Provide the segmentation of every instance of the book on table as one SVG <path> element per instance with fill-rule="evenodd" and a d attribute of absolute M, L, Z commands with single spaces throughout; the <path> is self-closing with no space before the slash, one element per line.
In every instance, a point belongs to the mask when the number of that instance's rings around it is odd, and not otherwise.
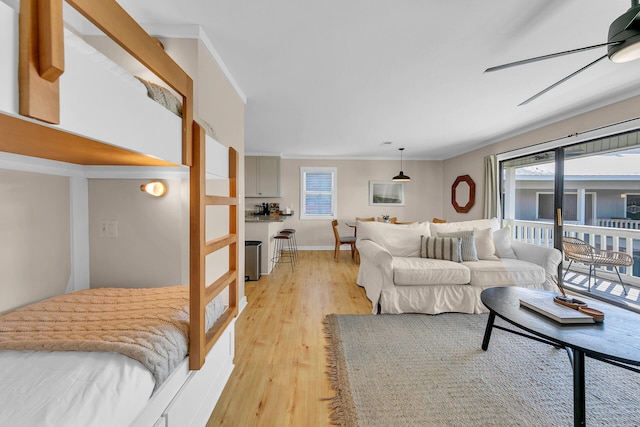
<path fill-rule="evenodd" d="M 533 295 L 520 298 L 520 305 L 534 311 L 560 323 L 569 324 L 592 323 L 596 322 L 592 316 L 580 312 L 574 309 L 555 303 L 552 296 L 548 295 Z"/>

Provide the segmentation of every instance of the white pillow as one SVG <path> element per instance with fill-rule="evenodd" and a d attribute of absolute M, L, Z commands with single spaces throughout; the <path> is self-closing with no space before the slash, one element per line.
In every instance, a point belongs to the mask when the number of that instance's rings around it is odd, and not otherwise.
<path fill-rule="evenodd" d="M 504 258 L 517 259 L 516 255 L 511 246 L 510 228 L 503 228 L 493 232 L 493 236 L 494 244 L 496 249 L 496 253 L 500 258 Z"/>
<path fill-rule="evenodd" d="M 492 230 L 490 228 L 482 229 L 474 228 L 475 238 L 475 243 L 478 259 L 483 260 L 498 260 L 499 258 L 495 255 L 496 251 Z"/>
<path fill-rule="evenodd" d="M 500 221 L 496 218 L 492 218 L 490 219 L 484 219 L 455 222 L 439 223 L 431 223 L 430 227 L 431 229 L 431 234 L 435 236 L 440 233 L 447 233 L 461 231 L 474 230 L 474 228 L 483 229 L 489 228 L 493 231 L 500 229 Z"/>
<path fill-rule="evenodd" d="M 429 223 L 425 222 L 413 224 L 401 225 L 379 222 L 357 222 L 357 239 L 372 240 L 390 252 L 392 256 L 403 257 L 419 257 L 421 246 L 421 236 L 430 237 Z"/>

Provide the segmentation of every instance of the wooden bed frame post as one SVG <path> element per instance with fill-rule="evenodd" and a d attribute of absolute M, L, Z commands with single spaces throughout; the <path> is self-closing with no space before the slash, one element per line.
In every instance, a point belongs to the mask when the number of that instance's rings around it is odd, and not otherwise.
<path fill-rule="evenodd" d="M 203 306 L 205 286 L 205 212 L 204 196 L 206 188 L 205 175 L 205 132 L 197 123 L 193 122 L 193 134 L 192 164 L 190 171 L 190 314 L 189 337 L 189 369 L 200 369 L 204 363 L 206 352 L 203 352 L 205 340 L 205 323 Z"/>
<path fill-rule="evenodd" d="M 238 201 L 237 187 L 237 183 L 239 163 L 239 157 L 237 152 L 234 148 L 229 148 L 229 196 L 236 201 L 229 204 L 229 233 L 237 236 L 238 231 L 237 228 L 238 209 L 237 205 Z M 236 271 L 234 283 L 229 288 L 229 297 L 230 303 L 235 309 L 237 315 L 237 308 L 239 304 L 237 267 L 238 259 L 238 255 L 240 247 L 238 240 L 230 247 L 229 260 L 229 271 Z"/>
<path fill-rule="evenodd" d="M 49 123 L 56 124 L 60 123 L 59 88 L 59 82 L 58 78 L 64 69 L 63 25 L 61 0 L 21 0 L 20 4 L 19 27 L 19 114 Z"/>

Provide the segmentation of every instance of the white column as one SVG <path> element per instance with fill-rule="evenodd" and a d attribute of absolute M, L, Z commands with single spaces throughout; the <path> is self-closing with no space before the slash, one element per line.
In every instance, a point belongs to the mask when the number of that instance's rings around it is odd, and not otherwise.
<path fill-rule="evenodd" d="M 511 220 L 515 220 L 516 193 L 516 168 L 506 168 L 505 171 L 505 183 L 504 181 L 505 189 L 504 214 L 504 219 Z"/>
<path fill-rule="evenodd" d="M 584 188 L 577 188 L 577 220 L 580 225 L 585 225 L 585 214 L 586 210 L 585 201 L 586 201 L 585 190 Z"/>

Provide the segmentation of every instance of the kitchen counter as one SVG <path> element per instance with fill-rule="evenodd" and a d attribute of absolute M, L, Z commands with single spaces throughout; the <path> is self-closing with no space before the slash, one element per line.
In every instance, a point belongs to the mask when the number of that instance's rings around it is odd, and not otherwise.
<path fill-rule="evenodd" d="M 245 240 L 262 241 L 261 262 L 261 274 L 265 275 L 270 273 L 272 269 L 272 258 L 274 257 L 275 245 L 273 236 L 285 227 L 283 222 L 291 216 L 279 215 L 261 215 L 251 216 L 247 215 L 245 218 Z"/>
<path fill-rule="evenodd" d="M 289 217 L 277 215 L 253 215 L 251 216 L 245 216 L 245 222 L 282 222 Z"/>

